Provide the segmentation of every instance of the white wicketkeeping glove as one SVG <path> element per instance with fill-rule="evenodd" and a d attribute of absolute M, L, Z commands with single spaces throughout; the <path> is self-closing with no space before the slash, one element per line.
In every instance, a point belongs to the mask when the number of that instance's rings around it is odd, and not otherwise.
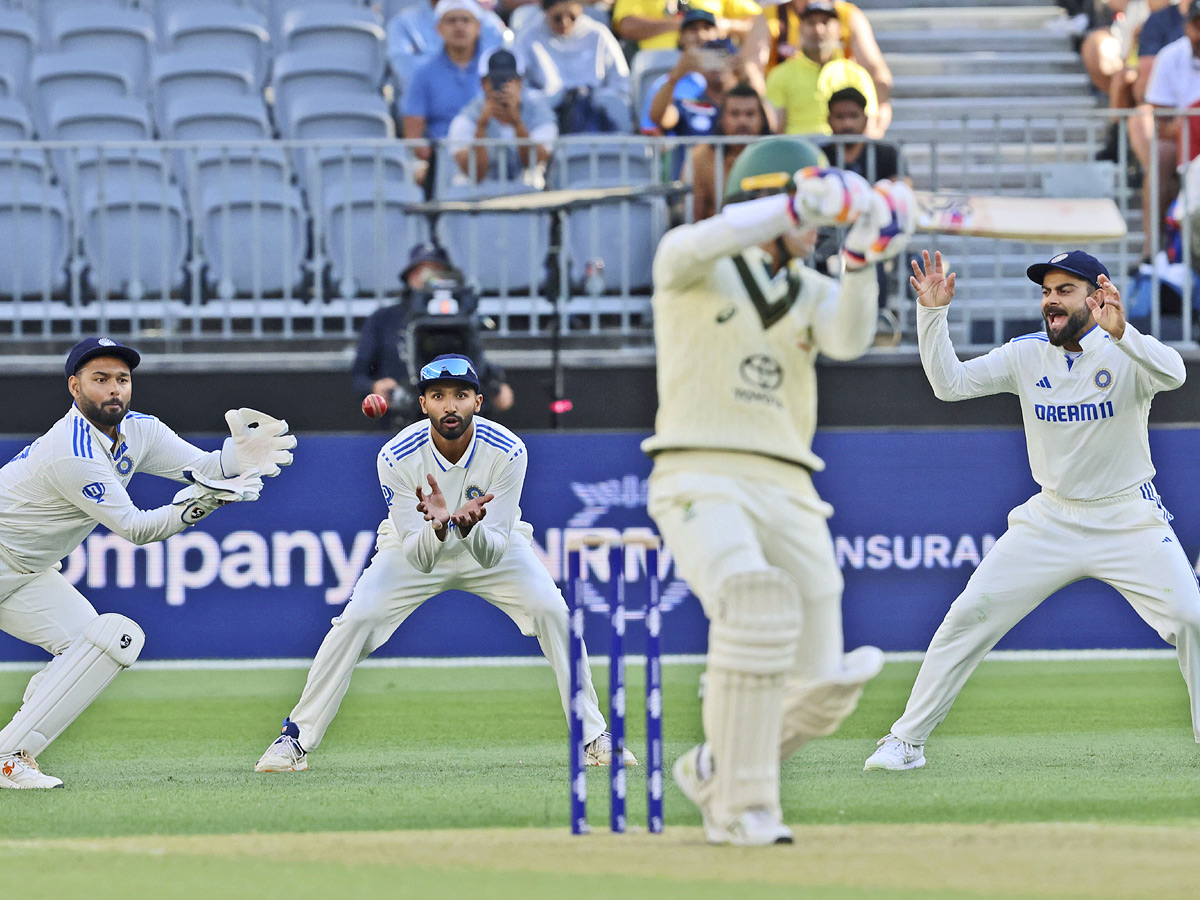
<path fill-rule="evenodd" d="M 904 250 L 916 227 L 916 201 L 911 189 L 903 181 L 879 180 L 872 191 L 872 202 L 868 210 L 861 214 L 847 233 L 843 246 L 845 270 L 855 270 L 892 258 Z"/>
<path fill-rule="evenodd" d="M 289 426 L 286 421 L 249 408 L 226 411 L 225 416 L 231 435 L 222 451 L 223 459 L 228 451 L 230 442 L 239 473 L 255 469 L 264 477 L 272 477 L 279 474 L 281 466 L 291 465 L 294 455 L 289 451 L 297 445 L 296 437 L 288 433 Z M 226 471 L 232 471 L 232 466 L 226 466 Z"/>
<path fill-rule="evenodd" d="M 181 507 L 181 520 L 188 524 L 194 524 L 220 506 L 235 502 L 246 502 L 258 500 L 263 484 L 262 479 L 256 469 L 252 468 L 235 477 L 226 479 L 213 478 L 192 470 L 187 470 L 182 474 L 194 483 L 179 491 L 172 500 L 173 505 Z"/>
<path fill-rule="evenodd" d="M 796 172 L 793 176 L 795 191 L 793 198 L 793 210 L 802 225 L 833 226 L 844 226 L 853 222 L 872 205 L 872 189 L 866 179 L 854 172 L 833 168 L 807 167 Z"/>

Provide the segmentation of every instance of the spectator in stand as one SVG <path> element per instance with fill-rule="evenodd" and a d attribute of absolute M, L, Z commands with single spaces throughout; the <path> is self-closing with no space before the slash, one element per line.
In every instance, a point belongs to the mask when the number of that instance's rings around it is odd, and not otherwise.
<path fill-rule="evenodd" d="M 838 39 L 843 57 L 863 67 L 871 76 L 878 105 L 868 124 L 867 136 L 877 138 L 882 137 L 891 123 L 890 97 L 893 81 L 892 75 L 875 38 L 872 26 L 864 13 L 853 3 L 835 0 L 832 5 L 838 21 Z M 764 12 L 754 23 L 746 39 L 743 52 L 767 72 L 801 52 L 801 25 L 804 12 L 811 0 L 787 0 L 767 7 Z"/>
<path fill-rule="evenodd" d="M 716 17 L 707 10 L 691 7 L 684 18 L 678 37 L 680 55 L 671 71 L 653 82 L 648 92 L 650 98 L 646 116 L 652 128 L 663 134 L 678 136 L 706 136 L 714 133 L 718 109 L 726 92 L 735 82 L 734 64 L 735 50 L 730 41 L 721 38 Z"/>
<path fill-rule="evenodd" d="M 478 182 L 486 180 L 512 181 L 522 177 L 532 183 L 544 168 L 558 134 L 556 117 L 544 98 L 523 87 L 524 65 L 510 50 L 496 48 L 483 55 L 479 62 L 478 73 L 483 89 L 454 119 L 450 125 L 447 146 L 458 164 L 461 175 Z M 509 147 L 476 143 L 485 140 L 503 140 L 513 142 Z"/>
<path fill-rule="evenodd" d="M 722 195 L 731 167 L 750 142 L 739 143 L 699 144 L 691 152 L 694 220 L 699 221 L 715 215 L 718 210 L 717 198 Z M 771 134 L 766 107 L 760 94 L 748 83 L 740 82 L 726 93 L 718 113 L 714 136 L 754 138 Z M 717 177 L 718 167 L 722 172 L 719 184 Z"/>
<path fill-rule="evenodd" d="M 877 113 L 877 99 L 872 78 L 864 68 L 844 58 L 839 41 L 838 21 L 833 3 L 826 0 L 813 0 L 802 12 L 800 18 L 800 53 L 773 69 L 766 78 L 767 100 L 775 107 L 779 120 L 779 128 L 783 133 L 813 135 L 831 133 L 828 121 L 828 99 L 835 92 L 847 87 L 856 88 L 867 100 L 867 112 L 869 117 Z"/>
<path fill-rule="evenodd" d="M 388 55 L 391 66 L 399 81 L 402 94 L 406 93 L 416 70 L 441 50 L 444 39 L 437 10 L 442 0 L 417 1 L 391 18 L 387 26 Z M 504 43 L 506 25 L 495 13 L 484 9 L 474 0 L 464 0 L 453 8 L 463 9 L 468 6 L 477 24 L 477 35 L 482 51 Z"/>
<path fill-rule="evenodd" d="M 1151 11 L 1149 0 L 1098 0 L 1097 13 L 1100 20 L 1099 27 L 1094 28 L 1083 37 L 1079 51 L 1085 68 L 1097 90 L 1108 97 L 1113 88 L 1113 79 L 1124 75 L 1127 65 L 1136 45 L 1136 34 Z M 1167 0 L 1161 0 L 1156 6 L 1160 6 Z"/>
<path fill-rule="evenodd" d="M 612 14 L 612 29 L 623 41 L 636 41 L 639 50 L 671 49 L 677 46 L 688 11 L 705 11 L 712 15 L 718 31 L 717 37 L 741 41 L 749 31 L 755 18 L 763 11 L 754 0 L 691 0 L 685 3 L 680 0 L 616 0 Z"/>
<path fill-rule="evenodd" d="M 1181 112 L 1200 106 L 1200 4 L 1193 0 L 1186 13 L 1183 36 L 1164 47 L 1155 57 L 1145 95 L 1146 102 L 1155 108 Z M 1146 233 L 1150 231 L 1151 214 L 1156 217 L 1161 225 L 1166 206 L 1179 190 L 1177 168 L 1185 166 L 1200 154 L 1200 118 L 1178 116 L 1155 119 L 1156 130 L 1151 135 L 1150 153 L 1158 153 L 1160 194 L 1157 198 L 1148 197 L 1148 187 L 1142 191 Z M 1160 248 L 1147 246 L 1147 258 Z M 1193 219 L 1192 228 L 1200 227 L 1200 221 Z"/>
<path fill-rule="evenodd" d="M 629 133 L 633 125 L 628 67 L 619 44 L 610 30 L 585 14 L 581 0 L 543 0 L 544 14 L 523 32 L 517 42 L 515 51 L 525 64 L 528 87 L 542 93 L 558 114 L 559 132 L 564 134 L 594 131 Z"/>

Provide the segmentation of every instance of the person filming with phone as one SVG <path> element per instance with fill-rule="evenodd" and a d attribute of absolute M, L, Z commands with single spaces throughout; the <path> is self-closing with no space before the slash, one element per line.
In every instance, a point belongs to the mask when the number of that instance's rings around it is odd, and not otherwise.
<path fill-rule="evenodd" d="M 730 41 L 720 38 L 716 17 L 706 10 L 689 6 L 680 26 L 679 43 L 681 54 L 673 69 L 655 85 L 647 115 L 649 122 L 666 134 L 683 137 L 712 135 L 716 128 L 718 111 L 726 93 L 738 80 L 735 61 L 735 49 Z"/>

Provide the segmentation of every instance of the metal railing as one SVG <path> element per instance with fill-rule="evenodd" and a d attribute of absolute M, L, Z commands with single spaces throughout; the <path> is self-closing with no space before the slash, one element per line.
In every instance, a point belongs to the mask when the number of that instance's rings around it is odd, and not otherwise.
<path fill-rule="evenodd" d="M 647 335 L 651 326 L 649 268 L 658 237 L 672 224 L 693 219 L 693 200 L 648 196 L 568 213 L 563 235 L 553 235 L 547 210 L 497 213 L 438 213 L 437 201 L 534 192 L 546 188 L 662 184 L 678 177 L 690 181 L 689 149 L 698 139 L 591 136 L 559 139 L 545 168 L 531 171 L 512 165 L 511 143 L 482 141 L 501 168 L 479 182 L 476 154 L 468 153 L 466 172 L 444 148 L 437 148 L 428 198 L 415 181 L 425 166 L 411 153 L 421 142 L 385 141 L 156 142 L 88 144 L 57 142 L 0 144 L 0 339 L 16 341 L 74 337 L 97 330 L 130 337 L 160 337 L 179 349 L 215 340 L 316 338 L 337 347 L 354 338 L 364 317 L 400 295 L 399 275 L 412 245 L 435 234 L 482 294 L 481 312 L 494 318 L 499 335 L 547 338 L 555 331 L 616 338 Z M 907 173 L 919 189 L 1036 196 L 1089 195 L 1114 197 L 1131 228 L 1127 239 L 1086 247 L 1108 264 L 1120 288 L 1129 284 L 1124 272 L 1141 256 L 1140 194 L 1130 183 L 1125 140 L 1117 163 L 1093 162 L 1110 112 L 1089 110 L 1067 116 L 1017 110 L 930 121 L 928 131 L 896 130 Z M 918 238 L 913 247 L 939 246 L 961 276 L 953 326 L 962 348 L 993 346 L 1017 326 L 1038 325 L 1037 288 L 1023 280 L 1024 267 L 1065 247 L 948 236 Z M 1160 268 L 1149 268 L 1148 330 L 1182 345 L 1194 342 L 1191 278 L 1181 285 L 1182 302 L 1172 301 Z M 887 304 L 908 341 L 913 335 L 913 307 L 904 278 L 899 276 Z M 738 139 L 716 139 L 716 196 L 723 192 L 725 155 Z M 1183 210 L 1182 266 L 1191 265 L 1190 216 Z M 1165 177 L 1154 153 L 1144 181 L 1153 192 Z M 1124 138 L 1131 114 L 1115 113 Z M 1157 222 L 1150 222 L 1152 246 L 1158 246 Z M 558 284 L 547 278 L 557 264 Z"/>

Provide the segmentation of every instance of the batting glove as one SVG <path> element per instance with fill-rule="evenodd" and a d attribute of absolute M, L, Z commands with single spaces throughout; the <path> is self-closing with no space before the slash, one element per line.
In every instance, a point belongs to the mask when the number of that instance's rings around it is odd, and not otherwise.
<path fill-rule="evenodd" d="M 290 465 L 293 461 L 292 449 L 297 445 L 296 437 L 288 433 L 289 427 L 286 421 L 249 408 L 226 411 L 225 418 L 231 434 L 222 450 L 223 470 L 245 472 L 254 468 L 264 477 L 272 477 L 279 474 L 280 467 Z M 232 443 L 233 460 L 226 459 Z M 231 463 L 236 463 L 236 468 Z"/>
<path fill-rule="evenodd" d="M 794 213 L 802 225 L 843 226 L 853 222 L 872 205 L 872 191 L 868 182 L 856 173 L 835 168 L 808 167 L 795 172 L 793 179 L 796 188 L 792 200 Z"/>
<path fill-rule="evenodd" d="M 262 479 L 257 470 L 251 469 L 233 478 L 223 479 L 213 478 L 189 469 L 182 474 L 193 483 L 179 491 L 173 499 L 172 505 L 181 507 L 181 520 L 187 524 L 194 524 L 220 506 L 235 502 L 250 502 L 258 499 L 263 485 Z"/>
<path fill-rule="evenodd" d="M 916 228 L 916 201 L 911 189 L 902 181 L 880 180 L 873 189 L 870 207 L 856 221 L 847 234 L 843 247 L 845 269 L 851 271 L 892 258 L 903 251 Z"/>

